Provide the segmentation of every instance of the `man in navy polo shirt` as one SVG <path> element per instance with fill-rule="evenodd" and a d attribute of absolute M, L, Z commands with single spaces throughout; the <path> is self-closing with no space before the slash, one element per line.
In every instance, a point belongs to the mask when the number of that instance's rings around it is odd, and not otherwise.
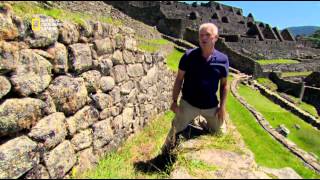
<path fill-rule="evenodd" d="M 180 60 L 178 75 L 177 75 L 173 89 L 173 101 L 171 107 L 171 109 L 176 115 L 172 123 L 171 129 L 168 135 L 162 150 L 168 152 L 175 144 L 175 138 L 176 134 L 184 130 L 188 125 L 196 116 L 201 115 L 207 120 L 207 129 L 211 132 L 217 132 L 223 127 L 225 127 L 226 107 L 227 89 L 227 80 L 229 65 L 228 57 L 214 48 L 215 44 L 218 39 L 218 29 L 213 23 L 205 23 L 200 26 L 199 31 L 199 41 L 200 47 L 187 51 Z M 182 86 L 182 97 L 180 101 L 180 105 L 178 106 L 177 101 L 181 88 Z M 220 104 L 216 94 L 220 83 Z"/>

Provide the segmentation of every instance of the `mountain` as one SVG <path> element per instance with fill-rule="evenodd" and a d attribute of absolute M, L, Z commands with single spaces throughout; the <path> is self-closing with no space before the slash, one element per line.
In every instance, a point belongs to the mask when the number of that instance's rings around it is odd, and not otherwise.
<path fill-rule="evenodd" d="M 286 28 L 289 29 L 291 33 L 293 33 L 294 36 L 298 35 L 302 35 L 307 36 L 312 35 L 315 31 L 320 29 L 320 27 L 318 26 L 299 26 L 297 27 L 290 27 Z"/>

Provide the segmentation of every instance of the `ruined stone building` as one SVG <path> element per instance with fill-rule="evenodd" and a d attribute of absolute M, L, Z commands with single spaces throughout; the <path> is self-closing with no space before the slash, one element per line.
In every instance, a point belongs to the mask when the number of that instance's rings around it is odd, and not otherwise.
<path fill-rule="evenodd" d="M 170 1 L 156 1 L 152 2 L 144 1 L 105 1 L 128 15 L 149 25 L 154 26 L 162 33 L 176 38 L 184 39 L 197 45 L 197 31 L 201 23 L 208 22 L 212 22 L 218 26 L 220 35 L 231 48 L 254 59 L 267 59 L 286 58 L 319 59 L 320 50 L 315 48 L 313 43 L 306 41 L 298 40 L 286 29 L 281 31 L 275 27 L 272 27 L 267 23 L 255 21 L 254 15 L 250 14 L 244 17 L 242 9 L 225 5 L 216 2 L 200 3 L 202 4 L 193 3 L 192 5 L 180 2 Z"/>

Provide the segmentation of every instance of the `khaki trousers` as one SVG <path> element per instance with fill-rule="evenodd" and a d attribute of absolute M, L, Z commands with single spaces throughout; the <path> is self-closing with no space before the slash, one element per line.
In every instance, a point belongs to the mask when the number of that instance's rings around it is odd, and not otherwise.
<path fill-rule="evenodd" d="M 161 150 L 166 150 L 171 149 L 171 147 L 175 146 L 176 140 L 175 138 L 176 134 L 182 131 L 187 127 L 190 122 L 194 120 L 197 116 L 201 115 L 202 116 L 206 119 L 207 123 L 207 128 L 211 134 L 212 133 L 223 131 L 226 127 L 225 122 L 221 123 L 218 119 L 216 115 L 217 107 L 208 109 L 200 109 L 191 105 L 187 102 L 181 98 L 179 107 L 180 111 L 176 114 L 174 119 L 172 123 L 172 126 L 166 139 L 164 146 Z"/>

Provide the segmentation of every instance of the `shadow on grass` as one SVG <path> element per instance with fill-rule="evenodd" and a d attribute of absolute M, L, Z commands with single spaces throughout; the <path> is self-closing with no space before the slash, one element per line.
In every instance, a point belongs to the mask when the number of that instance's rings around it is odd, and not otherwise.
<path fill-rule="evenodd" d="M 161 173 L 170 174 L 172 167 L 176 161 L 177 155 L 178 154 L 172 153 L 162 153 L 147 161 L 141 161 L 134 163 L 134 166 L 135 170 L 140 172 L 147 173 Z M 187 128 L 183 131 L 179 133 L 176 135 L 177 141 L 178 142 L 175 147 L 177 147 L 179 143 L 182 139 L 186 140 L 191 139 L 193 139 L 202 135 L 206 135 L 210 132 L 204 130 L 200 127 L 189 124 Z"/>

